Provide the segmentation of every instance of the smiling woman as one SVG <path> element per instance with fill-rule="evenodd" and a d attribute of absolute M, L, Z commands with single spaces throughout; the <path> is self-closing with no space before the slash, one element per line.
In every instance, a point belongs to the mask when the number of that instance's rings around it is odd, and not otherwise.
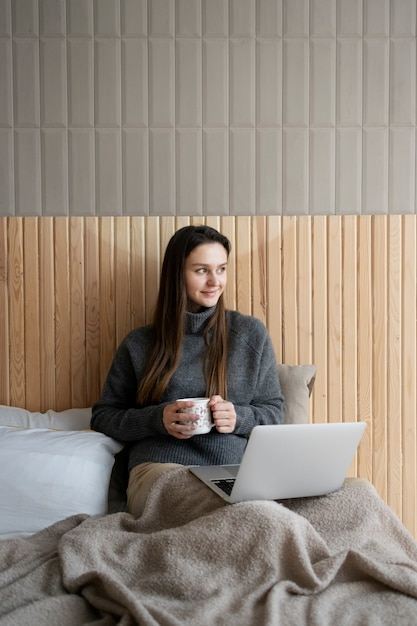
<path fill-rule="evenodd" d="M 220 244 L 215 243 L 211 244 L 202 244 L 196 247 L 188 256 L 185 263 L 185 277 L 187 297 L 187 309 L 192 312 L 198 312 L 201 308 L 215 306 L 224 291 L 227 280 L 227 263 L 228 255 L 226 249 Z"/>
<path fill-rule="evenodd" d="M 231 249 L 230 241 L 214 228 L 204 225 L 183 227 L 172 236 L 165 251 L 157 303 L 152 324 L 132 330 L 117 349 L 99 400 L 93 407 L 91 426 L 95 429 L 127 444 L 129 482 L 127 490 L 129 512 L 138 517 L 142 512 L 150 486 L 160 474 L 179 465 L 204 465 L 240 463 L 248 438 L 255 425 L 283 423 L 285 409 L 272 342 L 265 326 L 260 320 L 225 308 L 224 295 L 227 279 L 227 264 Z M 182 411 L 194 407 L 191 398 L 208 397 L 214 427 L 206 434 L 194 434 L 199 414 L 187 412 L 185 421 Z"/>

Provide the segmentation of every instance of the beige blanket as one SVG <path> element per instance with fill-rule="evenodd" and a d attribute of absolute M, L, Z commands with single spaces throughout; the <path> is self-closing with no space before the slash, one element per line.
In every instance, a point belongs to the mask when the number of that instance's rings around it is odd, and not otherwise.
<path fill-rule="evenodd" d="M 112 625 L 212 626 L 264 626 L 282 624 L 286 626 L 405 625 L 417 624 L 417 544 L 369 484 L 361 480 L 347 480 L 342 490 L 326 497 L 291 500 L 282 504 L 274 502 L 255 502 L 226 505 L 185 469 L 179 468 L 160 478 L 150 494 L 145 512 L 139 521 L 124 512 L 101 518 L 76 516 L 63 521 L 30 538 L 0 542 L 0 626 L 77 626 L 81 624 Z"/>

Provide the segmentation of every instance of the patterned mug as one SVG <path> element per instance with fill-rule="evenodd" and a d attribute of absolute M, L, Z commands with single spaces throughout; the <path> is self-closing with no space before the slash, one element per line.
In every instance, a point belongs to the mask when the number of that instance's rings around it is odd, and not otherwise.
<path fill-rule="evenodd" d="M 195 404 L 191 407 L 186 407 L 181 409 L 181 413 L 190 413 L 199 415 L 199 419 L 194 423 L 196 427 L 194 430 L 189 432 L 183 430 L 183 434 L 192 435 L 199 435 L 209 433 L 213 425 L 211 414 L 211 411 L 208 404 L 210 398 L 204 398 L 200 397 L 196 398 L 181 398 L 180 401 L 191 401 Z M 185 420 L 180 420 L 184 424 L 188 424 L 193 423 Z"/>

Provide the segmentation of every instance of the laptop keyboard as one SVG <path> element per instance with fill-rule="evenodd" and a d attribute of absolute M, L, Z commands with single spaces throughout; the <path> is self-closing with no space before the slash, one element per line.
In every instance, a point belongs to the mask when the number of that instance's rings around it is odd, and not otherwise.
<path fill-rule="evenodd" d="M 235 478 L 231 478 L 229 479 L 214 479 L 210 482 L 212 482 L 228 495 L 230 495 L 233 488 L 235 482 Z"/>

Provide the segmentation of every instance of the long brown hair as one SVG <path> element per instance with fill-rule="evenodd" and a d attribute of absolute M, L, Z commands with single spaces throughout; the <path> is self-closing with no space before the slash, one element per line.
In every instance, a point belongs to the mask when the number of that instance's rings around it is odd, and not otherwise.
<path fill-rule="evenodd" d="M 165 252 L 161 273 L 160 286 L 153 321 L 155 335 L 153 344 L 138 391 L 138 403 L 142 405 L 158 403 L 179 363 L 182 349 L 187 301 L 185 277 L 185 260 L 194 248 L 202 244 L 211 243 L 219 243 L 225 248 L 228 257 L 231 250 L 230 240 L 215 229 L 206 225 L 182 227 L 171 237 Z M 219 299 L 216 308 L 205 329 L 205 339 L 207 347 L 204 363 L 204 370 L 207 397 L 217 393 L 227 399 L 227 350 L 228 340 L 224 299 L 222 294 Z"/>

